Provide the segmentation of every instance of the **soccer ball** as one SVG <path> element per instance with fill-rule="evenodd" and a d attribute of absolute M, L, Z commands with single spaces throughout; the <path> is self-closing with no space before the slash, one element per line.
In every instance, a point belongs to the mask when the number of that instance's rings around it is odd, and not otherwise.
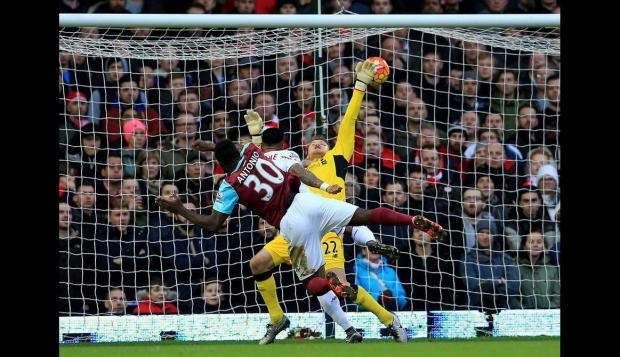
<path fill-rule="evenodd" d="M 372 86 L 377 86 L 383 84 L 388 78 L 390 73 L 390 69 L 388 64 L 383 58 L 379 57 L 372 57 L 367 59 L 376 64 L 376 72 L 371 83 Z"/>

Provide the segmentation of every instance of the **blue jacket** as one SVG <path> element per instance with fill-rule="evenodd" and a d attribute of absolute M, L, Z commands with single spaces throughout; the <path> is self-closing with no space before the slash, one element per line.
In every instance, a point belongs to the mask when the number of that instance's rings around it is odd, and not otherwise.
<path fill-rule="evenodd" d="M 396 300 L 399 309 L 403 309 L 407 303 L 406 294 L 404 288 L 397 275 L 395 270 L 387 264 L 387 260 L 385 257 L 381 257 L 383 264 L 374 272 L 383 283 L 385 286 L 384 288 L 371 274 L 372 269 L 361 253 L 356 258 L 356 284 L 364 287 L 375 300 L 379 301 L 380 297 L 385 289 L 389 289 Z"/>

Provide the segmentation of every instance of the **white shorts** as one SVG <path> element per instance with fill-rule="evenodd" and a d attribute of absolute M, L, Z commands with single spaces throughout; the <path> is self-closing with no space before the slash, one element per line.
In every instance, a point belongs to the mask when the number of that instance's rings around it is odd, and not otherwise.
<path fill-rule="evenodd" d="M 295 197 L 280 223 L 280 231 L 289 244 L 289 254 L 294 270 L 301 281 L 308 278 L 321 268 L 325 263 L 320 241 L 324 235 L 338 227 L 343 227 L 348 224 L 358 207 L 343 201 L 328 199 L 311 192 L 300 192 Z"/>

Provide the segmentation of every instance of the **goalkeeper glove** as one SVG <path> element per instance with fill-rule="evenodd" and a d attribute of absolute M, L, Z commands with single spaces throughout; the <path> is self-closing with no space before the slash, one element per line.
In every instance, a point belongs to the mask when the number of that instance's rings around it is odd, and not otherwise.
<path fill-rule="evenodd" d="M 258 113 L 252 110 L 248 110 L 244 117 L 245 120 L 248 127 L 249 132 L 252 137 L 252 142 L 257 145 L 260 145 L 262 142 L 262 138 L 261 136 L 263 127 L 263 123 L 262 119 Z"/>
<path fill-rule="evenodd" d="M 371 83 L 376 72 L 376 64 L 368 60 L 363 61 L 365 62 L 358 62 L 355 68 L 356 78 L 355 89 L 366 91 L 367 85 Z"/>

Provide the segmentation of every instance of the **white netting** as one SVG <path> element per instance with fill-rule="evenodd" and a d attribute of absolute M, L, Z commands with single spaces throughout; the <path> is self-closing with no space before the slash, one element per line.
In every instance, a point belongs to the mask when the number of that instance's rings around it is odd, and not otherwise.
<path fill-rule="evenodd" d="M 165 313 L 238 312 L 266 311 L 247 264 L 272 235 L 250 211 L 238 207 L 224 228 L 214 235 L 187 225 L 181 217 L 169 217 L 154 204 L 156 194 L 178 192 L 203 214 L 211 210 L 218 168 L 210 155 L 200 156 L 187 149 L 196 138 L 214 141 L 227 137 L 242 142 L 249 139 L 242 117 L 246 109 L 256 108 L 267 122 L 278 122 L 292 148 L 302 156 L 313 133 L 324 128 L 332 146 L 340 120 L 352 95 L 354 62 L 373 56 L 383 56 L 393 69 L 387 84 L 368 91 L 358 121 L 354 151 L 346 181 L 349 201 L 364 207 L 392 206 L 411 215 L 421 213 L 441 223 L 450 234 L 438 243 L 421 244 L 424 236 L 399 227 L 372 227 L 379 240 L 396 246 L 403 252 L 397 262 L 384 262 L 382 279 L 397 299 L 385 297 L 383 285 L 375 283 L 360 249 L 345 236 L 345 257 L 348 276 L 393 310 L 540 308 L 559 308 L 559 40 L 557 30 L 437 29 L 322 29 L 320 42 L 317 29 L 234 30 L 156 29 L 88 29 L 60 31 L 59 143 L 61 186 L 60 241 L 60 312 L 64 315 L 96 314 L 124 312 L 126 307 L 110 296 L 123 290 L 131 314 L 152 285 L 163 284 L 171 306 Z M 276 274 L 278 296 L 286 312 L 319 310 L 318 301 L 309 297 L 288 266 L 282 264 Z M 476 232 L 486 227 L 492 232 L 496 246 L 488 256 L 483 235 Z M 139 314 L 160 312 L 160 305 L 141 305 Z M 217 283 L 209 284 L 203 295 L 203 282 L 220 281 L 222 302 L 217 303 Z M 325 109 L 320 104 L 319 66 L 322 70 Z M 546 252 L 533 261 L 525 247 L 537 258 L 541 238 Z M 159 289 L 152 289 L 151 298 L 158 299 Z"/>
<path fill-rule="evenodd" d="M 383 28 L 369 29 L 354 28 L 350 29 L 311 29 L 303 28 L 291 30 L 286 28 L 265 30 L 246 29 L 230 35 L 221 30 L 181 30 L 139 28 L 131 30 L 121 29 L 108 29 L 100 35 L 105 39 L 93 38 L 85 38 L 82 31 L 61 30 L 59 40 L 60 50 L 87 56 L 118 57 L 129 57 L 139 59 L 175 58 L 181 60 L 190 60 L 210 58 L 233 58 L 255 56 L 261 57 L 294 51 L 312 51 L 321 46 L 327 47 L 340 43 L 361 39 L 372 35 L 385 33 L 396 30 Z M 458 40 L 471 41 L 490 46 L 520 51 L 529 51 L 552 55 L 560 55 L 559 30 L 551 28 L 532 30 L 521 28 L 454 29 L 438 28 L 413 28 L 412 30 L 441 36 Z"/>

